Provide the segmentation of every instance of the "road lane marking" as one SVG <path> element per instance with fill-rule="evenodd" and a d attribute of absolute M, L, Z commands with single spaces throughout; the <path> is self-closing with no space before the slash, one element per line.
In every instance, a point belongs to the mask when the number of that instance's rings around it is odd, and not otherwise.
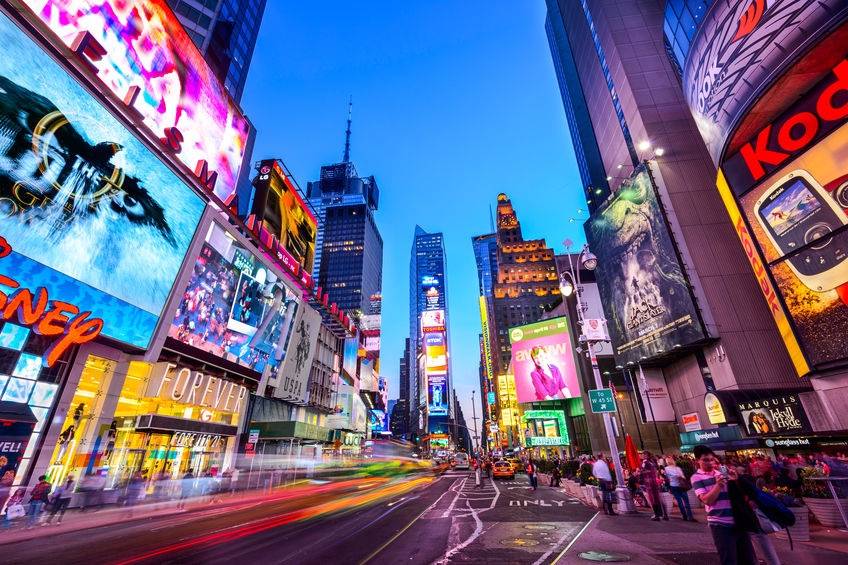
<path fill-rule="evenodd" d="M 557 558 L 552 561 L 550 565 L 555 565 L 567 552 L 579 538 L 600 513 L 601 512 L 596 512 L 593 516 L 581 529 L 557 557 Z M 553 552 L 554 548 L 544 555 L 532 565 L 539 565 L 545 559 Z"/>

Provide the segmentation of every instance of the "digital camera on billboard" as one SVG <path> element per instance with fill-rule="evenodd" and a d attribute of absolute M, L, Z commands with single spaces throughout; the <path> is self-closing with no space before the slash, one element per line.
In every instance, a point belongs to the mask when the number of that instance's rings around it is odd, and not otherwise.
<path fill-rule="evenodd" d="M 848 250 L 835 243 L 832 233 L 848 224 L 848 217 L 837 203 L 834 193 L 829 192 L 806 171 L 799 168 L 782 177 L 757 200 L 754 206 L 756 216 L 769 238 L 783 256 L 797 252 L 788 259 L 788 264 L 801 282 L 809 288 L 820 292 L 834 289 L 848 279 Z"/>

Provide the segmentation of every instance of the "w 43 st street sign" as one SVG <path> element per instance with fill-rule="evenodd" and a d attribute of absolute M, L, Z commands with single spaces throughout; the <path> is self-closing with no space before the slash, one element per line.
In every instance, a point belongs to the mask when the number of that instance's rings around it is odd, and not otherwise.
<path fill-rule="evenodd" d="M 589 396 L 591 407 L 591 411 L 595 413 L 616 412 L 616 406 L 612 390 L 608 388 L 604 389 L 595 389 L 589 390 Z"/>

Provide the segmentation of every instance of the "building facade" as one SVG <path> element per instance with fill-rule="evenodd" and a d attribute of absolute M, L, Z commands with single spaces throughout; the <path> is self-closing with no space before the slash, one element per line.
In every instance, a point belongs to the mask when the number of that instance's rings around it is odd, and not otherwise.
<path fill-rule="evenodd" d="M 339 307 L 349 312 L 372 313 L 371 296 L 381 294 L 382 284 L 383 241 L 375 220 L 379 199 L 379 191 L 374 177 L 359 177 L 352 162 L 343 162 L 337 164 L 321 167 L 320 180 L 307 183 L 307 196 L 319 219 L 319 225 L 316 242 L 315 265 L 313 273 L 317 285 L 321 287 Z"/>
<path fill-rule="evenodd" d="M 422 434 L 445 434 L 453 409 L 449 353 L 449 313 L 447 296 L 446 259 L 443 233 L 439 232 L 429 232 L 416 225 L 411 249 L 409 279 L 409 318 L 410 322 L 409 353 L 418 361 L 409 363 L 410 397 L 419 399 L 411 409 L 411 420 L 418 419 L 420 413 L 424 415 Z"/>
<path fill-rule="evenodd" d="M 735 229 L 712 182 L 716 169 L 681 90 L 674 49 L 682 53 L 702 12 L 709 9 L 707 2 L 673 2 L 679 22 L 666 22 L 663 2 L 650 1 L 560 0 L 549 4 L 548 18 L 559 18 L 574 60 L 579 83 L 565 83 L 573 98 L 585 97 L 590 124 L 577 124 L 583 131 L 583 137 L 594 136 L 613 192 L 601 202 L 591 203 L 592 215 L 586 226 L 588 239 L 599 259 L 599 277 L 607 321 L 611 331 L 617 366 L 650 375 L 646 379 L 668 389 L 673 410 L 661 417 L 674 422 L 685 432 L 684 419 L 700 421 L 704 430 L 732 421 L 709 411 L 712 399 L 723 391 L 770 389 L 787 393 L 809 390 L 810 384 L 799 379 L 761 295 L 760 287 L 734 234 Z M 659 330 L 660 320 L 671 320 L 680 314 L 691 332 Z M 652 305 L 648 316 L 631 317 L 634 300 Z M 653 265 L 661 265 L 666 272 L 675 272 L 673 279 L 656 280 Z M 635 225 L 627 210 L 645 212 L 643 226 Z M 663 29 L 674 31 L 671 41 L 664 37 Z M 651 239 L 654 252 L 646 251 L 645 243 Z M 645 263 L 651 254 L 656 263 Z"/>
<path fill-rule="evenodd" d="M 203 54 L 215 74 L 236 102 L 240 101 L 244 88 L 266 4 L 266 0 L 167 0 L 190 37 Z"/>

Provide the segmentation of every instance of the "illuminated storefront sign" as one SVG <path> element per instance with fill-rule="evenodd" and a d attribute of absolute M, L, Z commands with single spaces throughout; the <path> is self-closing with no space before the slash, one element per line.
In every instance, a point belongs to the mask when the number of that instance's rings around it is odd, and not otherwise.
<path fill-rule="evenodd" d="M 525 442 L 528 447 L 569 445 L 570 441 L 564 413 L 562 410 L 526 410 L 522 416 L 522 420 L 525 425 Z"/>
<path fill-rule="evenodd" d="M 762 436 L 766 435 L 800 433 L 812 431 L 804 409 L 797 394 L 784 394 L 786 395 L 759 398 L 736 402 L 736 408 L 740 416 L 741 421 L 749 436 Z"/>
<path fill-rule="evenodd" d="M 660 203 L 650 170 L 646 164 L 639 167 L 619 191 L 586 222 L 585 228 L 590 247 L 598 257 L 597 281 L 617 364 L 635 363 L 657 356 L 675 347 L 695 343 L 707 337 L 688 282 Z"/>
<path fill-rule="evenodd" d="M 709 420 L 711 424 L 722 424 L 727 422 L 726 417 L 721 400 L 712 392 L 705 394 L 704 398 L 705 408 Z"/>
<path fill-rule="evenodd" d="M 245 386 L 217 377 L 174 364 L 161 362 L 154 365 L 148 389 L 153 397 L 166 398 L 182 404 L 194 405 L 210 409 L 234 412 L 240 412 L 245 406 L 248 391 Z"/>
<path fill-rule="evenodd" d="M 51 41 L 63 44 L 96 85 L 112 94 L 116 101 L 123 104 L 129 117 L 149 130 L 167 152 L 197 176 L 201 185 L 225 202 L 232 196 L 236 188 L 248 136 L 249 123 L 215 76 L 190 38 L 164 0 L 22 0 L 32 13 L 27 15 L 37 22 Z"/>
<path fill-rule="evenodd" d="M 91 317 L 90 311 L 80 312 L 79 307 L 69 303 L 51 299 L 47 289 L 42 287 L 33 290 L 20 287 L 19 281 L 0 273 L 0 321 L 10 320 L 24 327 L 28 327 L 38 335 L 53 338 L 53 342 L 43 354 L 43 364 L 48 367 L 52 366 L 64 353 L 70 347 L 91 341 L 99 335 L 103 327 L 103 319 Z M 4 238 L 0 235 L 0 259 L 8 257 L 12 252 L 12 248 Z M 3 287 L 11 289 L 8 294 L 2 291 Z"/>
<path fill-rule="evenodd" d="M 0 123 L 3 131 L 0 146 L 0 191 L 2 234 L 15 251 L 3 260 L 4 267 L 24 288 L 49 288 L 51 299 L 75 305 L 81 310 L 93 311 L 103 322 L 102 335 L 141 348 L 147 348 L 206 204 L 63 69 L 9 19 L 0 12 L 0 45 L 4 46 L 0 64 Z"/>

